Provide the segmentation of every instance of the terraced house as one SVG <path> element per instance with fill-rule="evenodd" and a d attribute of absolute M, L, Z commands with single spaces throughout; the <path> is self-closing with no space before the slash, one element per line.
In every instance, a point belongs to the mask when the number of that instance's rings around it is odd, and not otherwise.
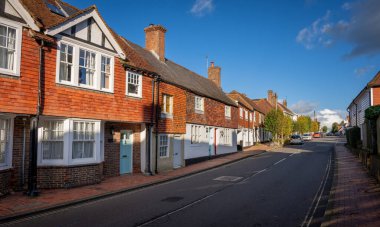
<path fill-rule="evenodd" d="M 209 80 L 165 58 L 165 28 L 159 25 L 151 25 L 145 28 L 146 48 L 141 47 L 118 35 L 106 24 L 95 6 L 82 10 L 58 0 L 4 0 L 0 4 L 0 93 L 0 193 L 5 194 L 12 190 L 24 190 L 28 185 L 28 194 L 36 193 L 36 188 L 53 188 L 72 187 L 100 182 L 106 177 L 139 172 L 150 173 L 183 166 L 187 161 L 236 151 L 237 107 L 223 92 L 220 86 L 220 68 L 210 67 Z"/>

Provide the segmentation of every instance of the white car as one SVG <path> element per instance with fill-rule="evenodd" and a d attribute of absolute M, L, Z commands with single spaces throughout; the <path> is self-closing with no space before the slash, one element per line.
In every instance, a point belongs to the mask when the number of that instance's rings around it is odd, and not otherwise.
<path fill-rule="evenodd" d="M 302 139 L 305 141 L 309 141 L 312 140 L 312 135 L 310 133 L 306 133 L 302 135 Z"/>
<path fill-rule="evenodd" d="M 290 144 L 301 144 L 301 146 L 304 142 L 300 135 L 292 135 L 291 137 Z"/>

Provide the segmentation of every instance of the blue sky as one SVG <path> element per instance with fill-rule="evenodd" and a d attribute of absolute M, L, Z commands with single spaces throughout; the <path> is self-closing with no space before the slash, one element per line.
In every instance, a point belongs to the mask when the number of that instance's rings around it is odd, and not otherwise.
<path fill-rule="evenodd" d="M 379 55 L 380 45 L 376 40 L 380 34 L 380 0 L 267 0 L 263 1 L 239 0 L 230 1 L 224 0 L 141 0 L 137 1 L 121 0 L 106 1 L 102 0 L 66 0 L 72 5 L 82 8 L 95 4 L 106 21 L 114 30 L 131 41 L 143 46 L 145 45 L 145 37 L 143 29 L 151 23 L 160 24 L 167 28 L 166 41 L 166 57 L 202 75 L 206 76 L 206 57 L 222 68 L 222 87 L 227 92 L 235 89 L 253 98 L 266 97 L 267 89 L 271 89 L 278 93 L 280 99 L 287 98 L 289 106 L 298 113 L 309 114 L 316 110 L 319 120 L 330 126 L 333 121 L 338 121 L 346 116 L 346 108 L 352 100 L 379 69 Z"/>

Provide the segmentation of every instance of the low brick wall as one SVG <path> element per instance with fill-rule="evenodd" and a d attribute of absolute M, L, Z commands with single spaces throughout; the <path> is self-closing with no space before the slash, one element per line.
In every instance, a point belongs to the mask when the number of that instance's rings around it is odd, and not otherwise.
<path fill-rule="evenodd" d="M 5 170 L 1 170 L 0 173 L 0 196 L 2 196 L 8 194 L 10 192 L 10 188 L 11 170 L 9 169 Z"/>
<path fill-rule="evenodd" d="M 38 167 L 38 188 L 52 189 L 53 188 L 69 188 L 99 183 L 103 180 L 103 163 L 98 164 L 87 165 L 73 166 L 60 166 Z"/>

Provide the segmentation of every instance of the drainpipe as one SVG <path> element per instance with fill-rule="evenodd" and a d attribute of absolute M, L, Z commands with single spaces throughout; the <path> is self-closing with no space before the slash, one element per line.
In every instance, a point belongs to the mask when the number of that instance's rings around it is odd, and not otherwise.
<path fill-rule="evenodd" d="M 152 171 L 151 170 L 151 159 L 152 145 L 151 147 L 152 139 L 152 129 L 154 125 L 155 107 L 155 87 L 156 77 L 154 77 L 152 81 L 152 103 L 151 112 L 152 110 L 151 117 L 151 124 L 150 122 L 149 127 L 148 134 L 149 132 L 148 139 L 148 171 L 149 175 L 153 175 Z"/>
<path fill-rule="evenodd" d="M 22 151 L 22 158 L 21 175 L 21 188 L 23 188 L 25 181 L 25 167 L 26 145 L 26 117 L 22 118 L 23 122 L 23 134 Z"/>
<path fill-rule="evenodd" d="M 160 103 L 159 102 L 159 89 L 160 81 L 158 77 L 157 80 L 157 94 L 156 114 L 155 112 L 156 116 L 155 135 L 155 147 L 156 151 L 155 158 L 155 172 L 157 175 L 158 171 L 158 153 L 159 155 L 158 148 L 158 130 L 160 109 L 159 108 Z"/>
<path fill-rule="evenodd" d="M 38 90 L 38 98 L 37 103 L 36 116 L 31 119 L 30 132 L 30 144 L 29 167 L 29 171 L 28 188 L 27 195 L 32 197 L 40 195 L 37 188 L 37 160 L 38 132 L 37 134 L 39 120 L 41 109 L 41 93 L 43 69 L 43 53 L 44 41 L 41 39 L 39 49 L 39 67 Z"/>

